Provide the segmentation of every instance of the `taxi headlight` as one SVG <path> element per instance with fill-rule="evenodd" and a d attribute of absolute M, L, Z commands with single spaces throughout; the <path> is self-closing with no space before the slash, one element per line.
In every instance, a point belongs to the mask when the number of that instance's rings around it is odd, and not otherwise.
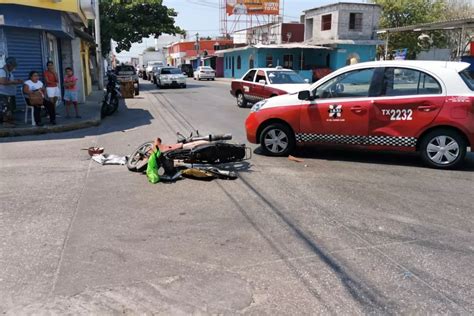
<path fill-rule="evenodd" d="M 266 104 L 267 102 L 267 100 L 264 100 L 260 101 L 254 104 L 252 108 L 251 107 L 251 112 L 256 112 L 260 110 L 262 106 Z"/>

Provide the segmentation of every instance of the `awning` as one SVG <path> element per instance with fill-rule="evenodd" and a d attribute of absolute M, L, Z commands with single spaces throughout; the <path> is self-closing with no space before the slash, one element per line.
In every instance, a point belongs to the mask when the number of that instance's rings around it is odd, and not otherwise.
<path fill-rule="evenodd" d="M 92 44 L 96 45 L 95 42 L 95 38 L 89 34 L 88 33 L 76 28 L 74 28 L 74 32 L 76 36 Z"/>
<path fill-rule="evenodd" d="M 236 52 L 237 51 L 241 51 L 254 48 L 255 49 L 317 49 L 330 50 L 333 48 L 323 46 L 315 45 L 311 43 L 303 43 L 300 42 L 296 43 L 273 44 L 264 45 L 266 44 L 258 44 L 251 46 L 240 47 L 222 50 L 216 51 L 214 55 L 221 57 L 226 53 Z"/>

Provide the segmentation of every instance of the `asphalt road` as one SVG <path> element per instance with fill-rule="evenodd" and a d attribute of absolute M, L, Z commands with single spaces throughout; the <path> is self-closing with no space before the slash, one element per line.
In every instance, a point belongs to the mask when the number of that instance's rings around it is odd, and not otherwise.
<path fill-rule="evenodd" d="M 236 313 L 257 314 L 474 314 L 474 157 L 470 153 L 464 170 L 442 171 L 424 168 L 417 156 L 311 148 L 295 153 L 305 161 L 301 163 L 254 154 L 250 161 L 235 166 L 240 178 L 234 181 L 199 182 L 186 179 L 173 184 L 149 184 L 145 176 L 128 172 L 124 166 L 102 166 L 92 162 L 81 148 L 98 145 L 105 147 L 107 153 L 126 155 L 141 143 L 159 136 L 166 142 L 174 143 L 176 131 L 187 132 L 197 129 L 202 133 L 232 133 L 236 142 L 245 142 L 244 121 L 249 109 L 237 109 L 226 82 L 190 82 L 187 89 L 156 90 L 150 83 L 143 83 L 140 97 L 128 101 L 117 114 L 104 120 L 101 126 L 80 131 L 0 140 L 1 183 L 0 208 L 0 312 L 14 315 L 43 313 L 100 314 L 232 314 Z"/>

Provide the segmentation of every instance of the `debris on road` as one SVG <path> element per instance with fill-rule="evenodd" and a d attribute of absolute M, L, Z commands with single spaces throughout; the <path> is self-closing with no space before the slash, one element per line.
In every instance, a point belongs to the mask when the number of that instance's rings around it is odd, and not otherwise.
<path fill-rule="evenodd" d="M 102 165 L 125 165 L 127 162 L 127 158 L 126 156 L 122 156 L 110 154 L 98 154 L 92 156 L 92 160 Z"/>
<path fill-rule="evenodd" d="M 288 158 L 291 162 L 292 161 L 300 163 L 304 162 L 304 160 L 300 158 L 295 157 L 291 155 L 289 155 Z"/>
<path fill-rule="evenodd" d="M 95 155 L 102 154 L 104 152 L 104 148 L 102 147 L 91 147 L 87 148 L 83 148 L 82 150 L 87 150 L 89 155 L 91 156 L 91 157 Z"/>

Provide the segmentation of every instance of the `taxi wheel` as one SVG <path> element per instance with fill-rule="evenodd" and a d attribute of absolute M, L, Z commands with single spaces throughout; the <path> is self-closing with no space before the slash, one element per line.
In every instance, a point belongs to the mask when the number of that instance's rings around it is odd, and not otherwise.
<path fill-rule="evenodd" d="M 245 98 L 244 94 L 242 92 L 238 92 L 236 96 L 237 102 L 238 107 L 243 108 L 245 108 L 246 107 L 248 103 L 246 99 Z"/>
<path fill-rule="evenodd" d="M 462 164 L 466 155 L 467 144 L 464 138 L 456 131 L 448 129 L 437 129 L 424 136 L 420 144 L 421 157 L 426 164 L 431 167 L 441 169 L 450 169 L 455 168 Z"/>
<path fill-rule="evenodd" d="M 294 149 L 295 143 L 295 138 L 292 132 L 288 126 L 279 123 L 275 123 L 268 126 L 263 130 L 260 136 L 260 144 L 264 154 L 271 156 L 287 156 Z"/>

